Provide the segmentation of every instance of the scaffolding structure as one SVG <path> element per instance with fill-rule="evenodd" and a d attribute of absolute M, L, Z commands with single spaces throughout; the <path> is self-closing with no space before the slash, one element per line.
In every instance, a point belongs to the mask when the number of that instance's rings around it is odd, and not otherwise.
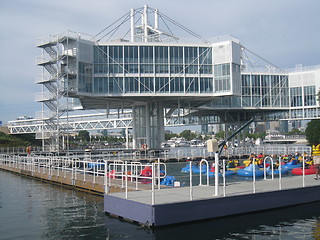
<path fill-rule="evenodd" d="M 42 74 L 38 75 L 35 82 L 42 85 L 42 91 L 36 95 L 36 101 L 43 103 L 42 111 L 37 113 L 37 118 L 42 120 L 42 126 L 36 133 L 36 138 L 43 140 L 43 149 L 45 146 L 47 151 L 58 152 L 66 147 L 62 143 L 61 138 L 68 130 L 68 119 L 63 128 L 59 122 L 61 117 L 70 110 L 73 110 L 73 105 L 69 98 L 75 90 L 75 87 L 77 75 L 77 58 L 76 37 L 70 36 L 68 30 L 68 34 L 60 36 L 58 35 L 50 35 L 49 39 L 41 40 L 37 43 L 37 47 L 42 49 L 42 55 L 37 58 L 37 65 L 43 67 Z"/>

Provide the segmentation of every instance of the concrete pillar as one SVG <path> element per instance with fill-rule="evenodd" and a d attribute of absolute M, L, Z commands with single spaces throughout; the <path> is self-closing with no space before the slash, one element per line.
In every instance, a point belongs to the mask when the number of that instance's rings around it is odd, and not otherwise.
<path fill-rule="evenodd" d="M 164 140 L 164 114 L 162 104 L 159 102 L 148 102 L 144 104 L 138 103 L 133 106 L 133 144 L 134 148 L 142 148 L 142 145 L 147 144 L 148 148 L 160 148 L 161 144 Z"/>

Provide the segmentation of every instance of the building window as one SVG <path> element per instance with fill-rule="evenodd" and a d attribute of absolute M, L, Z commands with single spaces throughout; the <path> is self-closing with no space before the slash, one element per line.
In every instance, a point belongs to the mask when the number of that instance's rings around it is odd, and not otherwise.
<path fill-rule="evenodd" d="M 305 86 L 304 89 L 304 105 L 307 106 L 312 106 L 316 105 L 316 91 L 315 86 Z"/>
<path fill-rule="evenodd" d="M 230 81 L 230 65 L 228 62 L 227 64 L 223 64 L 217 65 L 214 66 L 214 84 L 215 91 L 216 93 L 223 92 L 227 92 L 231 90 Z"/>

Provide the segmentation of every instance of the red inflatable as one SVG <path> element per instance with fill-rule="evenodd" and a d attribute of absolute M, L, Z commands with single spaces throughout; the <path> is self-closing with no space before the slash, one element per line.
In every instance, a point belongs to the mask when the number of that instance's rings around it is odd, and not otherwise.
<path fill-rule="evenodd" d="M 315 174 L 316 172 L 316 166 L 313 165 L 308 168 L 305 168 L 305 172 L 304 174 L 307 175 Z M 297 175 L 303 175 L 303 170 L 302 168 L 295 168 L 293 169 L 292 170 L 292 174 Z"/>
<path fill-rule="evenodd" d="M 151 177 L 152 175 L 152 171 L 151 167 L 147 166 L 141 171 L 141 175 L 145 177 Z"/>

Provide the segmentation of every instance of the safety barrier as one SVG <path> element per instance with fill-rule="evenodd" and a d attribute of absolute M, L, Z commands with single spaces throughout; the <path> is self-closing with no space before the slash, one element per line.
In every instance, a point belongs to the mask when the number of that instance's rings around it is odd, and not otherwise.
<path fill-rule="evenodd" d="M 103 185 L 105 194 L 109 194 L 110 187 L 116 183 L 125 193 L 125 197 L 129 199 L 128 190 L 140 190 L 143 182 L 149 184 L 143 184 L 144 189 L 151 189 L 151 201 L 153 205 L 156 200 L 156 189 L 161 190 L 161 180 L 167 176 L 167 165 L 159 161 L 147 164 L 133 161 L 113 160 L 113 161 L 102 159 L 102 158 L 95 161 L 90 160 L 89 155 L 82 160 L 74 156 L 66 156 L 62 157 L 49 155 L 45 156 L 30 156 L 8 155 L 0 154 L 0 166 L 6 166 L 12 169 L 27 171 L 33 176 L 37 174 L 47 175 L 50 178 L 57 176 L 63 179 L 71 179 L 70 185 L 75 185 L 77 180 L 85 182 L 89 181 L 94 184 L 98 182 Z M 209 162 L 203 158 L 200 162 L 200 173 L 205 167 L 206 183 L 202 183 L 203 174 L 199 174 L 199 186 L 204 187 L 214 187 L 214 191 L 211 196 L 219 196 L 219 189 L 222 184 L 223 196 L 226 196 L 226 160 L 219 161 L 218 154 L 215 154 L 214 158 L 215 168 L 215 177 L 210 185 L 209 170 Z M 274 167 L 273 169 L 274 159 L 268 155 L 263 161 L 264 169 L 264 177 L 262 181 L 270 181 L 274 180 Z M 189 199 L 194 200 L 194 188 L 192 166 L 192 161 L 190 161 L 189 186 Z M 277 189 L 282 190 L 282 172 L 281 174 L 282 164 L 280 156 L 279 163 L 278 185 Z M 255 176 L 255 167 L 253 167 L 252 186 L 251 193 L 256 193 L 256 188 L 257 180 Z M 303 156 L 302 163 L 302 187 L 305 187 L 305 159 Z M 268 179 L 266 173 L 266 163 L 270 161 L 271 179 Z M 219 174 L 221 174 L 222 182 L 219 184 Z M 253 158 L 252 164 L 255 165 L 256 159 Z M 223 166 L 219 169 L 219 163 Z M 300 178 L 296 177 L 298 183 Z"/>

